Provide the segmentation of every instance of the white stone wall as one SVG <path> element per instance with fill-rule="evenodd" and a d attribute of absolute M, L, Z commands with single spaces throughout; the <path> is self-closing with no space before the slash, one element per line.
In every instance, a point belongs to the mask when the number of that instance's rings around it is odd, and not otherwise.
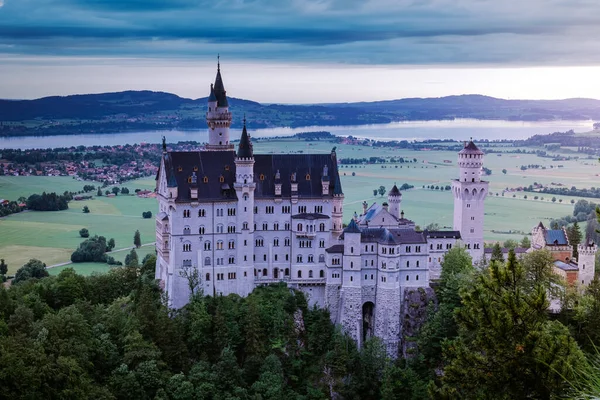
<path fill-rule="evenodd" d="M 577 262 L 579 270 L 578 276 L 579 280 L 578 284 L 584 287 L 588 286 L 594 278 L 595 270 L 595 262 L 597 247 L 595 244 L 592 246 L 588 246 L 580 244 L 578 247 L 578 258 Z"/>

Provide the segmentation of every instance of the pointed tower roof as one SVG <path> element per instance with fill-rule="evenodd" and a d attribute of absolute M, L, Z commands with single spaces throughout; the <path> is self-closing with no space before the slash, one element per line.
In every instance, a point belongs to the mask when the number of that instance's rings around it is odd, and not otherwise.
<path fill-rule="evenodd" d="M 216 77 L 213 90 L 217 100 L 217 107 L 228 107 L 228 102 L 220 70 L 220 61 L 218 61 L 218 68 Z"/>
<path fill-rule="evenodd" d="M 247 132 L 246 124 L 246 120 L 244 117 L 243 124 L 243 128 L 241 137 L 240 142 L 238 147 L 237 158 L 253 158 L 253 149 L 251 141 L 249 136 Z"/>
<path fill-rule="evenodd" d="M 459 153 L 460 154 L 474 154 L 483 155 L 484 153 L 476 146 L 472 140 L 468 141 L 470 142 L 464 144 L 466 145 L 464 147 Z"/>
<path fill-rule="evenodd" d="M 401 196 L 401 193 L 395 183 L 393 187 L 390 191 L 388 195 L 389 196 Z"/>
<path fill-rule="evenodd" d="M 214 91 L 214 87 L 212 83 L 210 86 L 210 94 L 208 100 L 208 102 L 213 102 L 217 101 L 217 98 Z"/>
<path fill-rule="evenodd" d="M 361 231 L 358 226 L 355 220 L 353 219 L 351 219 L 349 224 L 348 225 L 344 230 L 344 233 L 361 233 Z"/>

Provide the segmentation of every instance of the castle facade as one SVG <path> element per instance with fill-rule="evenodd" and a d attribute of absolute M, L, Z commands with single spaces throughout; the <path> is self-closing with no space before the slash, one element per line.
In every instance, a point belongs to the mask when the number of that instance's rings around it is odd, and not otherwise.
<path fill-rule="evenodd" d="M 397 354 L 401 328 L 401 303 L 405 290 L 428 287 L 432 279 L 439 277 L 443 255 L 461 240 L 476 262 L 483 259 L 483 215 L 488 183 L 480 179 L 484 155 L 471 140 L 458 155 L 458 178 L 451 183 L 454 200 L 454 226 L 452 231 L 417 231 L 414 222 L 406 218 L 401 206 L 402 195 L 396 186 L 388 193 L 387 203 L 364 205 L 361 215 L 355 214 L 344 229 L 343 221 L 344 201 L 335 148 L 328 154 L 255 154 L 245 122 L 236 152 L 229 132 L 232 118 L 219 66 L 215 82 L 211 87 L 206 116 L 210 140 L 203 150 L 191 152 L 168 152 L 164 141 L 156 188 L 159 211 L 156 216 L 157 278 L 167 293 L 171 306 L 180 308 L 188 302 L 190 290 L 201 289 L 207 295 L 237 294 L 245 297 L 258 285 L 281 282 L 306 293 L 309 303 L 329 308 L 332 320 L 337 323 L 360 344 L 372 335 L 382 338 L 390 355 Z"/>

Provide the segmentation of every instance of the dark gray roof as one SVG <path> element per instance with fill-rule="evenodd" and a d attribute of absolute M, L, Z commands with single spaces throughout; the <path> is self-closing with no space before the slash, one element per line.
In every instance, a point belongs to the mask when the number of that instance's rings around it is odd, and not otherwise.
<path fill-rule="evenodd" d="M 399 196 L 401 196 L 401 193 L 395 183 L 393 187 L 390 191 L 388 195 Z"/>
<path fill-rule="evenodd" d="M 318 220 L 316 219 L 330 219 L 330 217 L 324 214 L 318 213 L 302 213 L 298 214 L 296 214 L 291 217 L 293 219 Z"/>
<path fill-rule="evenodd" d="M 460 231 L 431 231 L 425 230 L 424 232 L 426 236 L 426 237 L 435 238 L 450 238 L 459 239 L 461 238 Z"/>
<path fill-rule="evenodd" d="M 343 244 L 337 244 L 330 247 L 325 250 L 328 253 L 343 253 L 344 248 Z"/>
<path fill-rule="evenodd" d="M 211 84 L 210 94 L 208 100 L 206 101 L 211 102 L 217 101 L 217 98 L 215 94 L 213 84 Z"/>
<path fill-rule="evenodd" d="M 476 146 L 472 140 L 471 139 L 459 153 L 460 154 L 474 154 L 483 155 L 484 153 Z"/>
<path fill-rule="evenodd" d="M 348 225 L 344 230 L 345 233 L 361 233 L 361 231 L 356 223 L 357 222 L 353 219 L 351 219 L 349 224 Z"/>
<path fill-rule="evenodd" d="M 237 198 L 233 188 L 235 180 L 235 159 L 236 155 L 234 151 L 203 151 L 201 152 L 171 152 L 164 155 L 165 166 L 169 187 L 178 187 L 178 196 L 177 201 L 185 202 L 190 201 L 190 188 L 192 184 L 187 182 L 195 171 L 197 177 L 198 197 L 200 201 L 213 200 L 229 200 Z M 282 197 L 291 197 L 291 175 L 295 172 L 298 189 L 298 198 L 323 198 L 320 175 L 322 171 L 323 165 L 328 165 L 329 174 L 338 179 L 329 182 L 329 197 L 333 196 L 335 187 L 333 182 L 339 182 L 339 171 L 330 154 L 308 154 L 304 155 L 255 155 L 254 176 L 256 185 L 255 198 L 275 198 L 275 177 L 278 170 L 280 174 L 280 181 L 282 188 Z M 208 177 L 208 183 L 204 183 L 204 177 Z"/>
<path fill-rule="evenodd" d="M 243 128 L 240 141 L 238 147 L 237 158 L 253 158 L 253 147 L 247 132 L 245 117 L 244 119 Z"/>
<path fill-rule="evenodd" d="M 187 202 L 191 201 L 190 194 L 190 189 L 193 185 L 198 188 L 198 197 L 200 201 L 215 200 L 233 200 L 237 199 L 236 192 L 232 189 L 235 178 L 235 165 L 234 160 L 235 154 L 233 151 L 201 152 L 193 151 L 195 152 L 171 152 L 166 155 L 167 159 L 165 163 L 166 172 L 170 175 L 175 182 L 178 189 L 178 196 L 176 201 L 183 202 Z M 194 184 L 190 182 L 192 176 L 195 171 L 198 183 Z M 227 189 L 223 189 L 223 185 L 229 185 Z M 209 180 L 206 184 L 204 181 L 205 177 Z"/>
<path fill-rule="evenodd" d="M 214 88 L 214 93 L 217 99 L 217 107 L 228 107 L 228 101 L 226 96 L 226 92 L 224 86 L 220 71 L 220 65 L 219 65 L 215 81 Z"/>
<path fill-rule="evenodd" d="M 324 164 L 328 166 L 329 174 L 333 179 L 329 181 L 329 198 L 338 191 L 342 192 L 337 165 L 330 154 L 280 154 L 264 155 L 254 155 L 255 160 L 254 171 L 256 185 L 255 198 L 275 198 L 275 177 L 278 170 L 280 173 L 282 197 L 291 197 L 291 176 L 295 172 L 298 191 L 298 197 L 311 198 L 323 198 L 322 191 L 321 175 Z"/>
<path fill-rule="evenodd" d="M 361 242 L 375 242 L 381 244 L 391 245 L 400 244 L 413 244 L 426 243 L 426 239 L 423 233 L 410 229 L 364 228 L 361 231 Z"/>

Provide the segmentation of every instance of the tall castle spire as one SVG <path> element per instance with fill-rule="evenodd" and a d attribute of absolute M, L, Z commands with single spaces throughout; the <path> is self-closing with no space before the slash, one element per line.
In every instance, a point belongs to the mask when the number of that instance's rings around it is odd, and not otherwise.
<path fill-rule="evenodd" d="M 220 56 L 218 56 L 217 73 L 215 80 L 214 85 L 211 84 L 210 94 L 208 100 L 208 110 L 206 116 L 206 120 L 209 132 L 209 142 L 206 147 L 207 150 L 218 151 L 227 151 L 234 150 L 234 146 L 230 142 L 229 129 L 231 125 L 232 117 L 228 109 L 228 102 L 220 69 Z"/>
<path fill-rule="evenodd" d="M 246 124 L 246 120 L 245 116 L 244 116 L 242 133 L 238 148 L 237 157 L 240 158 L 253 158 L 253 147 L 247 132 Z"/>

